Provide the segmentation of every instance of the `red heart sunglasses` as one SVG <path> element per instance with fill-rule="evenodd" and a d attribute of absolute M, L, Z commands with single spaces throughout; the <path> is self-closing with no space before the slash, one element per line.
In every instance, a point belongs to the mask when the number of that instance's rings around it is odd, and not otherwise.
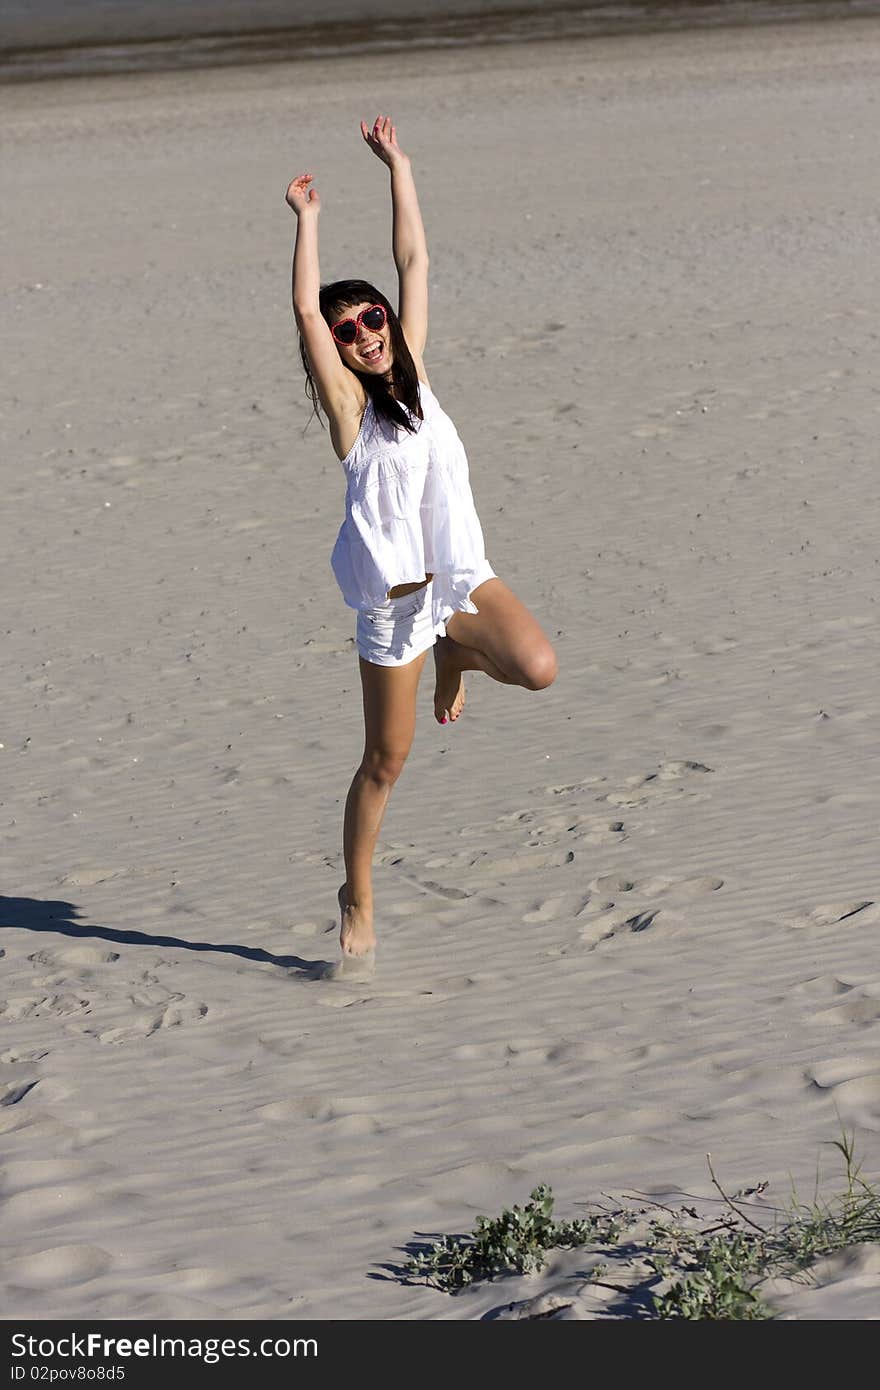
<path fill-rule="evenodd" d="M 372 331 L 377 331 L 384 327 L 387 320 L 387 315 L 384 306 L 378 304 L 370 306 L 359 313 L 356 318 L 346 318 L 331 326 L 331 334 L 337 342 L 343 345 L 352 345 L 357 340 L 360 324 Z"/>

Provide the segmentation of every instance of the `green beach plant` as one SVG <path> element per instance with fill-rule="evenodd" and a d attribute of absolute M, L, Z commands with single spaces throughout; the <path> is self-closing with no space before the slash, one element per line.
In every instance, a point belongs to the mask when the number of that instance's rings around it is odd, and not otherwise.
<path fill-rule="evenodd" d="M 807 1277 L 811 1266 L 822 1257 L 857 1244 L 880 1241 L 880 1192 L 861 1177 L 861 1166 L 855 1160 L 855 1137 L 844 1130 L 840 1139 L 831 1142 L 844 1158 L 846 1189 L 827 1202 L 818 1198 L 818 1183 L 812 1203 L 800 1203 L 794 1190 L 791 1202 L 773 1226 L 766 1230 L 753 1221 L 723 1190 L 708 1159 L 712 1181 L 730 1210 L 723 1233 L 705 1237 L 703 1233 L 688 1233 L 681 1242 L 677 1267 L 681 1274 L 664 1292 L 652 1294 L 657 1317 L 761 1319 L 775 1316 L 761 1294 L 760 1286 L 773 1278 Z M 658 1224 L 659 1257 L 654 1257 L 653 1266 L 657 1272 L 668 1276 L 671 1268 L 661 1252 L 671 1233 Z"/>
<path fill-rule="evenodd" d="M 743 1197 L 764 1191 L 768 1183 L 730 1197 L 722 1187 L 707 1154 L 708 1172 L 727 1210 L 707 1226 L 694 1207 L 662 1208 L 667 1217 L 655 1217 L 658 1202 L 639 1209 L 598 1210 L 584 1219 L 555 1221 L 553 1193 L 547 1184 L 536 1187 L 524 1207 L 515 1206 L 493 1219 L 481 1216 L 468 1237 L 446 1237 L 411 1256 L 405 1272 L 453 1294 L 478 1280 L 542 1270 L 550 1250 L 584 1248 L 593 1255 L 609 1256 L 624 1282 L 605 1283 L 606 1263 L 592 1268 L 585 1277 L 636 1301 L 642 1314 L 661 1319 L 714 1320 L 764 1320 L 776 1316 L 761 1288 L 770 1280 L 807 1278 L 817 1259 L 859 1243 L 880 1242 L 880 1192 L 863 1178 L 855 1156 L 855 1135 L 844 1132 L 833 1144 L 844 1158 L 846 1189 L 828 1201 L 819 1200 L 818 1188 L 811 1203 L 800 1202 L 794 1192 L 791 1203 L 781 1210 L 746 1208 Z M 644 1217 L 647 1223 L 622 1246 L 618 1240 Z M 766 1226 L 753 1219 L 762 1215 Z"/>
<path fill-rule="evenodd" d="M 553 1217 L 554 1200 L 549 1186 L 541 1185 L 533 1190 L 524 1207 L 515 1206 L 493 1219 L 480 1216 L 472 1233 L 465 1238 L 447 1237 L 413 1256 L 405 1267 L 408 1275 L 425 1278 L 438 1288 L 453 1292 L 479 1279 L 491 1279 L 503 1274 L 536 1272 L 544 1268 L 549 1249 L 578 1247 L 593 1241 L 602 1234 L 611 1239 L 610 1230 L 603 1229 L 604 1218 L 596 1217 L 557 1223 Z"/>
<path fill-rule="evenodd" d="M 787 1249 L 789 1257 L 800 1269 L 824 1256 L 856 1244 L 880 1242 L 880 1192 L 861 1176 L 861 1165 L 855 1158 L 854 1134 L 848 1135 L 844 1129 L 841 1139 L 830 1141 L 843 1157 L 847 1189 L 829 1202 L 818 1199 L 818 1190 L 811 1203 L 801 1203 L 794 1188 L 790 1208 L 790 1221 L 787 1227 Z"/>

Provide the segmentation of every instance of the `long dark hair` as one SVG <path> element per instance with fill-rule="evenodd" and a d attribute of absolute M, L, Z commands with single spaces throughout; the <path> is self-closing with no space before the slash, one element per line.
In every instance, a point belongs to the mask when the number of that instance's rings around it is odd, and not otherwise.
<path fill-rule="evenodd" d="M 399 402 L 407 406 L 419 420 L 424 418 L 420 402 L 418 374 L 398 317 L 387 298 L 373 285 L 363 280 L 349 279 L 322 285 L 319 292 L 319 304 L 322 315 L 329 326 L 337 320 L 341 310 L 364 302 L 383 305 L 386 311 L 393 353 L 392 378 L 399 400 L 394 397 L 384 376 L 349 368 L 361 383 L 371 399 L 376 415 L 412 433 L 417 429 Z M 300 353 L 306 376 L 305 391 L 312 401 L 313 411 L 322 427 L 319 398 L 301 333 L 299 339 Z"/>

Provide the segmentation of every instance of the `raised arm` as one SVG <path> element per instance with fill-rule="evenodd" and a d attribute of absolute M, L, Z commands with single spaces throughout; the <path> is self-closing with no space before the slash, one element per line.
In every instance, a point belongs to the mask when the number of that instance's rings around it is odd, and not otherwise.
<path fill-rule="evenodd" d="M 378 116 L 371 131 L 361 122 L 361 133 L 372 150 L 390 169 L 392 205 L 392 248 L 399 281 L 399 316 L 405 337 L 414 357 L 420 361 L 426 344 L 428 319 L 428 270 L 429 260 L 426 238 L 409 157 L 400 148 L 397 142 L 396 129 L 388 116 Z"/>
<path fill-rule="evenodd" d="M 334 418 L 350 412 L 357 403 L 352 383 L 352 374 L 343 365 L 328 325 L 321 312 L 319 299 L 320 279 L 318 248 L 318 219 L 320 211 L 320 199 L 316 189 L 310 187 L 313 176 L 307 173 L 296 177 L 287 188 L 286 201 L 297 215 L 297 230 L 292 269 L 292 299 L 295 318 L 304 343 L 321 404 L 329 417 Z"/>

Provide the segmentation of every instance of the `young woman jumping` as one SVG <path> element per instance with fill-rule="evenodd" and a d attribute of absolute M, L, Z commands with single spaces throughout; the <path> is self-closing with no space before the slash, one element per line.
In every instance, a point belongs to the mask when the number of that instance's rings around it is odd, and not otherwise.
<path fill-rule="evenodd" d="M 373 964 L 375 940 L 371 862 L 389 795 L 404 766 L 415 732 L 417 688 L 428 649 L 433 647 L 436 672 L 434 707 L 438 723 L 456 722 L 465 707 L 464 671 L 483 671 L 498 682 L 540 691 L 558 674 L 555 652 L 535 618 L 495 573 L 486 558 L 482 531 L 472 498 L 466 454 L 454 426 L 430 388 L 423 358 L 428 322 L 428 250 L 409 157 L 401 149 L 389 115 L 359 128 L 368 147 L 390 170 L 393 223 L 392 249 L 398 276 L 399 312 L 373 284 L 355 279 L 320 285 L 318 246 L 319 197 L 310 172 L 299 175 L 289 185 L 285 199 L 297 216 L 292 292 L 307 390 L 319 419 L 321 406 L 329 420 L 331 441 L 347 477 L 346 513 L 330 561 L 346 604 L 357 610 L 356 632 L 365 726 L 365 749 L 346 798 L 343 839 L 346 880 L 339 889 L 341 975 L 368 973 Z"/>

